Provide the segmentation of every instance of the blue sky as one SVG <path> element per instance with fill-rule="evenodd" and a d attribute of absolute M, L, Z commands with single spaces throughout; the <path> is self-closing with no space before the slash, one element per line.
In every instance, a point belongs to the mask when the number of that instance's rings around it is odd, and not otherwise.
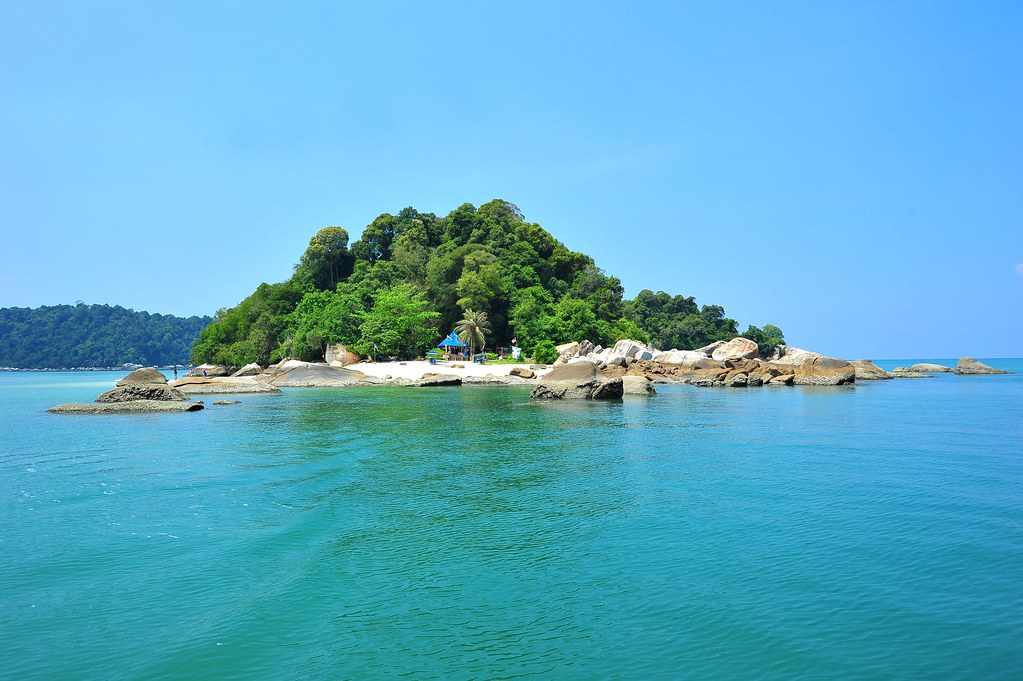
<path fill-rule="evenodd" d="M 813 3 L 597 2 L 293 3 L 250 2 L 2 3 L 0 22 L 0 212 L 5 258 L 0 273 L 0 307 L 85 302 L 178 314 L 207 314 L 238 303 L 262 281 L 285 280 L 312 235 L 325 225 L 342 225 L 355 239 L 376 215 L 410 206 L 442 215 L 463 203 L 507 199 L 573 249 L 589 253 L 605 271 L 621 278 L 630 298 L 644 288 L 696 296 L 698 302 L 721 304 L 741 325 L 775 323 L 794 345 L 849 358 L 1023 356 L 1023 4 L 1015 2 L 856 2 Z"/>

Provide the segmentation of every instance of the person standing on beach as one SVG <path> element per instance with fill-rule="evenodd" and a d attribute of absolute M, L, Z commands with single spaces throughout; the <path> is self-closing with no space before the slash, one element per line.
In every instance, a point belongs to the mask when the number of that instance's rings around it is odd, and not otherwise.
<path fill-rule="evenodd" d="M 178 370 L 176 364 L 173 369 L 174 373 L 174 379 L 177 380 L 178 376 Z"/>

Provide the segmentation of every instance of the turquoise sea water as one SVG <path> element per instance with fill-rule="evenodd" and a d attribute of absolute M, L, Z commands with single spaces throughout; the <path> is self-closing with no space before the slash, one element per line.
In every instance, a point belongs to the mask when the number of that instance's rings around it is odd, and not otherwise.
<path fill-rule="evenodd" d="M 659 396 L 608 403 L 531 403 L 523 388 L 291 390 L 280 396 L 241 396 L 242 403 L 193 413 L 144 416 L 59 416 L 42 413 L 55 402 L 92 399 L 121 376 L 113 373 L 0 374 L 0 677 L 16 679 L 596 679 L 1018 679 L 1023 671 L 1023 360 L 990 360 L 1015 375 L 894 380 L 837 388 L 706 389 L 659 385 Z"/>

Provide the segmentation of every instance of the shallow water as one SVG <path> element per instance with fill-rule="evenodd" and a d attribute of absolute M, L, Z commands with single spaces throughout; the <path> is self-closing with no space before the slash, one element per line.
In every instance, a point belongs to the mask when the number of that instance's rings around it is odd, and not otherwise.
<path fill-rule="evenodd" d="M 702 389 L 659 385 L 659 396 L 608 403 L 532 403 L 523 388 L 291 390 L 280 396 L 241 396 L 242 403 L 193 413 L 140 416 L 55 416 L 42 411 L 56 402 L 92 399 L 121 375 L 100 373 L 0 374 L 0 659 L 9 678 L 435 678 L 678 679 L 733 678 L 1010 679 L 1023 667 L 1023 361 L 990 360 L 1015 375 L 894 380 L 837 388 Z"/>

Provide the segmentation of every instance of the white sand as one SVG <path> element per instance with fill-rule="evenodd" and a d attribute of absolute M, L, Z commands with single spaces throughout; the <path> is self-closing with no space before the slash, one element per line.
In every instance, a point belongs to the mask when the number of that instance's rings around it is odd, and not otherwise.
<path fill-rule="evenodd" d="M 507 376 L 514 367 L 529 369 L 530 364 L 476 364 L 469 362 L 440 362 L 432 365 L 427 361 L 389 362 L 364 362 L 346 366 L 345 368 L 359 371 L 369 376 L 381 378 L 402 378 L 412 380 L 419 380 L 426 374 L 439 374 L 454 375 L 464 378 L 468 376 L 483 377 L 489 375 L 498 376 Z M 549 367 L 543 370 L 533 370 L 539 375 L 544 375 L 550 371 Z"/>

